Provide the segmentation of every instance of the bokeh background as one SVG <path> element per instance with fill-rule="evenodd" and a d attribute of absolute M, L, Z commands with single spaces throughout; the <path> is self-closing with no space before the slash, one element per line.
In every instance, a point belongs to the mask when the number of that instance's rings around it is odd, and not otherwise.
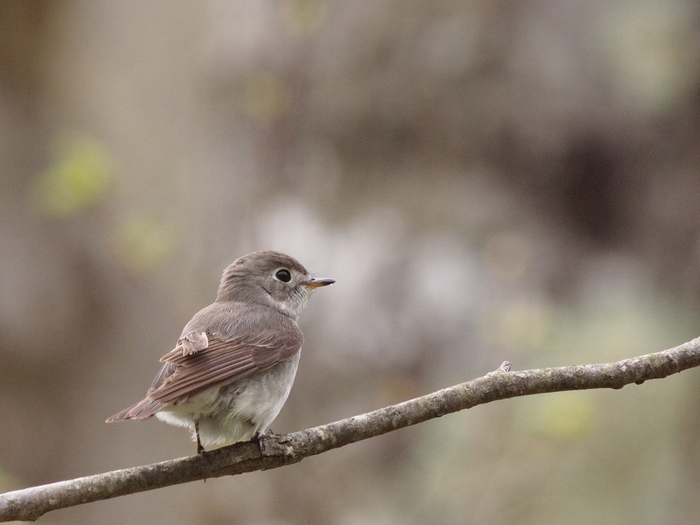
<path fill-rule="evenodd" d="M 355 415 L 482 375 L 509 359 L 515 369 L 609 361 L 675 346 L 700 333 L 700 4 L 689 0 L 343 1 L 320 0 L 95 2 L 5 0 L 0 5 L 0 489 L 8 490 L 193 454 L 187 432 L 154 421 L 105 425 L 104 418 L 140 399 L 189 316 L 213 300 L 221 271 L 234 257 L 259 249 L 277 249 L 295 256 L 313 272 L 338 279 L 336 285 L 315 294 L 301 322 L 307 338 L 296 385 L 273 430 L 284 433 Z M 545 395 L 494 403 L 328 453 L 279 470 L 194 483 L 59 511 L 41 518 L 47 524 L 143 523 L 262 524 L 683 524 L 700 522 L 700 372 L 693 371 L 625 389 Z"/>

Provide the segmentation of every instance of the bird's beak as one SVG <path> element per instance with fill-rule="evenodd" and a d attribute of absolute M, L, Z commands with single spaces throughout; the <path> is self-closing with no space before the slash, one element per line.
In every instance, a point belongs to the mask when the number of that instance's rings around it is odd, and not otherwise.
<path fill-rule="evenodd" d="M 303 283 L 307 288 L 314 289 L 320 287 L 327 286 L 335 283 L 336 281 L 332 279 L 328 278 L 312 278 Z"/>

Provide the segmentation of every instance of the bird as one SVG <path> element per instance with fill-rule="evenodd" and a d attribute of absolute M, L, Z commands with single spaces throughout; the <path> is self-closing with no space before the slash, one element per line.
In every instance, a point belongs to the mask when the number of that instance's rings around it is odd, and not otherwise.
<path fill-rule="evenodd" d="M 162 367 L 153 380 L 144 399 L 108 418 L 107 423 L 128 420 L 144 420 L 153 416 L 169 424 L 189 429 L 197 446 L 197 454 L 203 454 L 208 449 L 260 438 L 280 412 L 291 390 L 297 370 L 304 337 L 297 323 L 313 290 L 336 283 L 334 279 L 314 277 L 294 258 L 276 251 L 258 251 L 238 258 L 223 271 L 215 301 L 195 314 L 185 326 L 175 348 L 161 357 Z"/>

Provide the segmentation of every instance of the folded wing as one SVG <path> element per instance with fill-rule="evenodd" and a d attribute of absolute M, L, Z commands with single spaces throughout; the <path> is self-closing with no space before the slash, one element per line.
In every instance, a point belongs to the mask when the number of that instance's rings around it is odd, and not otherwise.
<path fill-rule="evenodd" d="M 279 320 L 268 329 L 264 326 L 233 337 L 225 337 L 219 334 L 206 331 L 207 346 L 193 353 L 184 352 L 181 344 L 160 359 L 165 363 L 154 379 L 145 399 L 109 418 L 106 422 L 111 422 L 129 419 L 148 419 L 169 403 L 181 403 L 205 391 L 229 384 L 255 373 L 271 368 L 280 362 L 290 358 L 300 351 L 303 341 L 303 334 L 292 320 L 285 322 L 284 329 L 280 329 Z"/>

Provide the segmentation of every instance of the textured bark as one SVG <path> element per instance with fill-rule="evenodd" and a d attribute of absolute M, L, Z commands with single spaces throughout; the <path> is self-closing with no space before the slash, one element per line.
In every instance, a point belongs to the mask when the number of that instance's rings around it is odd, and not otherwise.
<path fill-rule="evenodd" d="M 192 481 L 280 467 L 326 451 L 492 401 L 540 393 L 601 388 L 619 389 L 628 384 L 662 378 L 700 365 L 700 337 L 675 348 L 611 363 L 581 365 L 523 371 L 508 371 L 506 366 L 479 378 L 395 405 L 321 426 L 284 435 L 265 436 L 259 443 L 245 442 L 199 455 L 79 478 L 11 492 L 0 495 L 0 521 L 35 520 L 48 511 Z"/>

